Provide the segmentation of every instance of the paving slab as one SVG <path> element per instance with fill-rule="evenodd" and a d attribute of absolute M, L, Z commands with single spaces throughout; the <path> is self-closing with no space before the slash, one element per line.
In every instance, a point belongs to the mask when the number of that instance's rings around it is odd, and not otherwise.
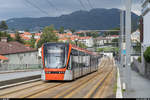
<path fill-rule="evenodd" d="M 131 70 L 131 87 L 129 91 L 127 92 L 128 91 L 123 92 L 123 98 L 150 98 L 150 80 L 140 75 L 138 72 Z M 120 76 L 122 88 L 123 88 L 123 83 L 125 79 L 126 81 L 126 77 L 127 77 L 125 73 L 125 69 L 123 67 L 119 66 L 119 64 L 117 63 L 119 67 L 120 72 Z"/>
<path fill-rule="evenodd" d="M 150 80 L 145 78 L 146 77 L 141 76 L 140 74 L 134 71 L 130 71 L 132 72 L 131 80 L 132 78 L 131 83 L 131 89 L 128 94 L 127 97 L 128 98 L 150 98 Z"/>

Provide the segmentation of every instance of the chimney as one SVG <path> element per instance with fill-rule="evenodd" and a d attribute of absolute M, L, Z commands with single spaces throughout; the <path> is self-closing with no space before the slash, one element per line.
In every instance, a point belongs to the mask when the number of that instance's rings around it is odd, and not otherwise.
<path fill-rule="evenodd" d="M 7 42 L 7 37 L 1 37 L 1 42 Z"/>

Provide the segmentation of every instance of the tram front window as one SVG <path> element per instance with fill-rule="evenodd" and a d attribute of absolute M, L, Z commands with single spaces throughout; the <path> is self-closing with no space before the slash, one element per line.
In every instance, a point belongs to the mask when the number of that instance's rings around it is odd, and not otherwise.
<path fill-rule="evenodd" d="M 65 62 L 66 64 L 65 59 L 65 47 L 63 46 L 49 46 L 48 48 L 47 46 L 45 57 L 45 67 L 48 68 L 64 68 L 65 66 Z"/>

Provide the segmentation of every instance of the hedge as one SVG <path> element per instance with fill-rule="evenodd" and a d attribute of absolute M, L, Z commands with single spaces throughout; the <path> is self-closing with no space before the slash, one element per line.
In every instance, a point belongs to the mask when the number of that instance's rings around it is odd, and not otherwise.
<path fill-rule="evenodd" d="M 146 61 L 146 62 L 150 63 L 150 47 L 147 47 L 146 51 L 144 53 L 144 57 Z"/>

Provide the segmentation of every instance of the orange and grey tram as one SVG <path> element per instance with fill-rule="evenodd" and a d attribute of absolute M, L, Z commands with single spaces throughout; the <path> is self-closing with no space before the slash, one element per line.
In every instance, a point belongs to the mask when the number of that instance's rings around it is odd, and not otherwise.
<path fill-rule="evenodd" d="M 73 80 L 77 78 L 90 73 L 98 70 L 98 61 L 100 57 L 101 56 L 96 55 L 96 53 L 88 51 L 88 50 L 81 48 L 78 47 L 68 43 L 44 43 L 42 47 L 42 58 L 43 68 L 41 78 L 43 80 Z"/>

